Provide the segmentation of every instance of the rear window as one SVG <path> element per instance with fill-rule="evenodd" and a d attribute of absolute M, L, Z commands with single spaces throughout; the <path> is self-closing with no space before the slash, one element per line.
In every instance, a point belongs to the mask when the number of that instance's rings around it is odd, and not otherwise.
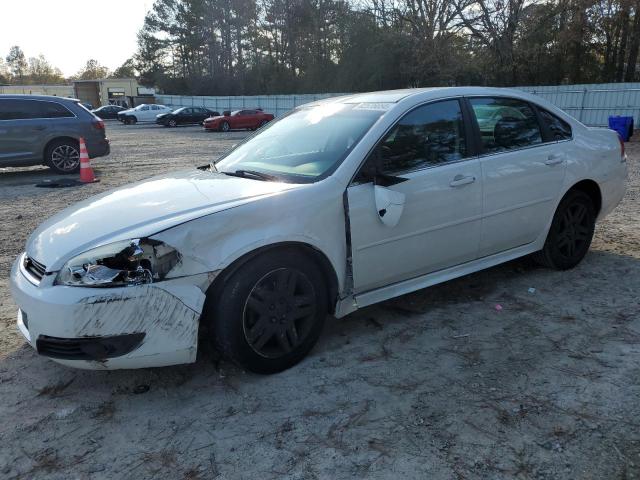
<path fill-rule="evenodd" d="M 65 118 L 74 117 L 74 114 L 68 110 L 65 106 L 55 102 L 41 102 L 37 101 L 41 110 L 41 118 Z"/>
<path fill-rule="evenodd" d="M 74 117 L 74 114 L 61 104 L 55 102 L 34 100 L 10 99 L 0 99 L 0 120 L 36 119 L 47 118 L 59 118 Z"/>
<path fill-rule="evenodd" d="M 538 107 L 541 117 L 549 132 L 551 137 L 550 141 L 557 141 L 569 139 L 572 137 L 572 133 L 570 125 L 555 115 Z"/>

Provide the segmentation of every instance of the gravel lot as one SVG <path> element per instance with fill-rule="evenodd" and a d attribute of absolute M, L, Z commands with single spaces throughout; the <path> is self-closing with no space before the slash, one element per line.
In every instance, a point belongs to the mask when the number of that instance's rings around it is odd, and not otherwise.
<path fill-rule="evenodd" d="M 102 182 L 72 189 L 40 189 L 33 185 L 53 176 L 46 168 L 0 170 L 0 478 L 191 479 L 271 478 L 320 479 L 352 478 L 467 479 L 640 479 L 640 144 L 628 143 L 630 183 L 624 202 L 599 225 L 592 250 L 580 266 L 569 272 L 555 272 L 537 267 L 523 259 L 362 310 L 342 320 L 330 321 L 319 344 L 305 361 L 285 373 L 268 377 L 249 374 L 217 359 L 216 354 L 203 345 L 196 365 L 132 371 L 98 372 L 72 370 L 35 355 L 15 329 L 16 308 L 8 291 L 8 271 L 30 232 L 41 221 L 71 203 L 104 190 L 158 173 L 207 163 L 246 133 L 207 133 L 196 127 L 169 129 L 148 125 L 124 126 L 108 122 L 113 154 L 93 163 Z"/>

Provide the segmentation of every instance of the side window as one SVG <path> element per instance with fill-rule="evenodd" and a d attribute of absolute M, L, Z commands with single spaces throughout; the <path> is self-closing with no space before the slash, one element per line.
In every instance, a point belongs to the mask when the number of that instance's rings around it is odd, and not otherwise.
<path fill-rule="evenodd" d="M 556 141 L 570 139 L 572 136 L 572 131 L 570 125 L 566 122 L 555 115 L 539 107 L 537 107 L 543 122 L 551 135 L 551 141 Z"/>
<path fill-rule="evenodd" d="M 392 173 L 423 168 L 457 161 L 467 156 L 467 147 L 465 139 L 463 118 L 459 100 L 446 100 L 422 106 L 410 112 L 401 119 L 382 140 L 376 149 L 381 158 L 383 172 Z"/>
<path fill-rule="evenodd" d="M 39 104 L 40 114 L 41 118 L 67 118 L 74 117 L 74 114 L 61 104 L 53 102 L 33 102 Z"/>
<path fill-rule="evenodd" d="M 492 153 L 525 147 L 542 143 L 542 136 L 536 115 L 529 105 L 523 101 L 514 99 L 495 97 L 497 98 L 470 98 L 470 102 L 476 118 L 480 131 L 483 149 L 484 153 Z"/>
<path fill-rule="evenodd" d="M 8 99 L 0 100 L 0 120 L 16 120 L 41 118 L 41 113 L 38 107 L 38 102 L 31 100 Z"/>
<path fill-rule="evenodd" d="M 142 111 L 148 111 L 150 109 L 149 106 L 145 106 L 140 109 Z"/>

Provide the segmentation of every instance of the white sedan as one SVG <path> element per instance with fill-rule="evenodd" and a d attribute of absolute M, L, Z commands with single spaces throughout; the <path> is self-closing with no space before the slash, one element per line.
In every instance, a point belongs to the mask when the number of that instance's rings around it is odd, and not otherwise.
<path fill-rule="evenodd" d="M 328 313 L 340 318 L 362 307 L 533 253 L 546 266 L 562 270 L 577 266 L 589 249 L 596 220 L 610 213 L 624 196 L 627 171 L 624 145 L 613 130 L 587 127 L 540 98 L 517 91 L 472 87 L 404 90 L 345 96 L 302 106 L 269 124 L 214 163 L 197 169 L 163 175 L 107 192 L 66 209 L 41 225 L 29 238 L 25 253 L 17 259 L 10 275 L 13 294 L 18 307 L 18 328 L 38 353 L 70 366 L 106 369 L 146 367 L 195 362 L 200 327 L 223 355 L 250 371 L 265 373 L 279 372 L 299 362 L 315 345 Z"/>
<path fill-rule="evenodd" d="M 126 124 L 134 124 L 138 122 L 155 122 L 158 115 L 169 113 L 174 110 L 164 105 L 152 104 L 142 104 L 132 108 L 118 112 L 118 120 Z"/>

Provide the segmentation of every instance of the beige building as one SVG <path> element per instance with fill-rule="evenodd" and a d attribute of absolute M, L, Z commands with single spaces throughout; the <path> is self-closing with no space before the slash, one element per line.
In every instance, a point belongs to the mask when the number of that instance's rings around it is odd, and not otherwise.
<path fill-rule="evenodd" d="M 89 103 L 96 108 L 99 106 L 114 104 L 131 107 L 143 103 L 155 103 L 155 90 L 140 86 L 135 79 L 132 78 L 128 79 L 113 79 L 83 80 L 73 81 L 74 96 L 84 102 Z"/>
<path fill-rule="evenodd" d="M 79 98 L 83 103 L 91 104 L 94 108 L 105 105 L 114 104 L 131 107 L 143 103 L 155 103 L 155 90 L 150 88 L 140 86 L 134 78 L 120 79 L 84 80 L 73 81 L 71 85 L 12 85 L 0 86 L 0 94 L 19 94 L 48 95 Z"/>

